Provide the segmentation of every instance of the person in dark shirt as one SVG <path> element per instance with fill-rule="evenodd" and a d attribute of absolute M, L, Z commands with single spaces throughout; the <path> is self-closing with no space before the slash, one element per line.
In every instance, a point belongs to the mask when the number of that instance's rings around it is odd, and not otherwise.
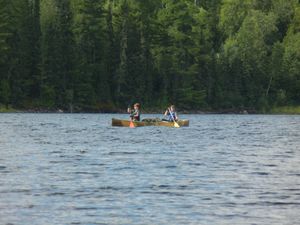
<path fill-rule="evenodd" d="M 129 106 L 127 110 L 128 112 L 129 114 L 130 112 L 130 117 L 132 121 L 140 121 L 140 105 L 141 104 L 138 103 L 134 104 L 134 108 L 133 111 Z"/>

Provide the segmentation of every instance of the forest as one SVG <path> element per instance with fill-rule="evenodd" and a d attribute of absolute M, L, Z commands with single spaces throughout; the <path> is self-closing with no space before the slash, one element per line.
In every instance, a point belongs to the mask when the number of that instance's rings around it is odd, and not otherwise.
<path fill-rule="evenodd" d="M 175 104 L 179 110 L 228 111 L 247 110 L 261 112 L 268 112 L 277 107 L 299 107 L 300 103 L 300 0 L 295 0 L 0 0 L 0 108 L 47 110 L 60 109 L 67 112 L 116 112 L 136 102 L 140 102 L 144 110 L 163 110 L 170 104 Z"/>

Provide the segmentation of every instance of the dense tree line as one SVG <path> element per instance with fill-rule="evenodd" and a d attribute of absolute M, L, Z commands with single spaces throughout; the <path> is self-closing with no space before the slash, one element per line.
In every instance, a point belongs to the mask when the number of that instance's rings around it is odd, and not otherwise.
<path fill-rule="evenodd" d="M 72 110 L 104 110 L 108 111 L 124 107 L 134 102 L 141 102 L 144 108 L 161 108 L 173 102 L 182 109 L 205 109 L 209 110 L 232 109 L 249 109 L 266 110 L 275 106 L 300 104 L 300 5 L 299 0 L 132 0 L 0 0 L 0 105 L 18 108 L 40 108 Z"/>

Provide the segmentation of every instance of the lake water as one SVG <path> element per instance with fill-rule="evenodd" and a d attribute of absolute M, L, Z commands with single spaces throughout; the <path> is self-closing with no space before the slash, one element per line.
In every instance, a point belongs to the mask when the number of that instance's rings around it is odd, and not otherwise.
<path fill-rule="evenodd" d="M 190 121 L 190 127 L 174 128 L 159 127 L 125 128 L 111 126 L 111 117 L 127 118 L 127 115 L 105 114 L 0 114 L 0 224 L 60 225 L 65 224 L 237 224 L 263 224 L 282 225 L 299 224 L 300 218 L 300 116 L 240 115 L 181 115 Z M 159 115 L 146 115 L 146 117 L 156 117 Z"/>

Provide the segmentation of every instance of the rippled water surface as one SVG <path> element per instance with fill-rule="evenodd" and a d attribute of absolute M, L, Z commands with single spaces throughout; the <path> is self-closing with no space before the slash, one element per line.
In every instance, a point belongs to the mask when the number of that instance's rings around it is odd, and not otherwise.
<path fill-rule="evenodd" d="M 300 116 L 224 115 L 181 115 L 190 120 L 190 127 L 183 128 L 149 127 L 131 129 L 111 126 L 111 117 L 127 118 L 127 115 L 96 114 L 0 114 L 0 224 L 60 224 L 273 224 L 299 224 L 300 206 Z M 147 117 L 156 117 L 159 115 L 147 115 Z"/>

